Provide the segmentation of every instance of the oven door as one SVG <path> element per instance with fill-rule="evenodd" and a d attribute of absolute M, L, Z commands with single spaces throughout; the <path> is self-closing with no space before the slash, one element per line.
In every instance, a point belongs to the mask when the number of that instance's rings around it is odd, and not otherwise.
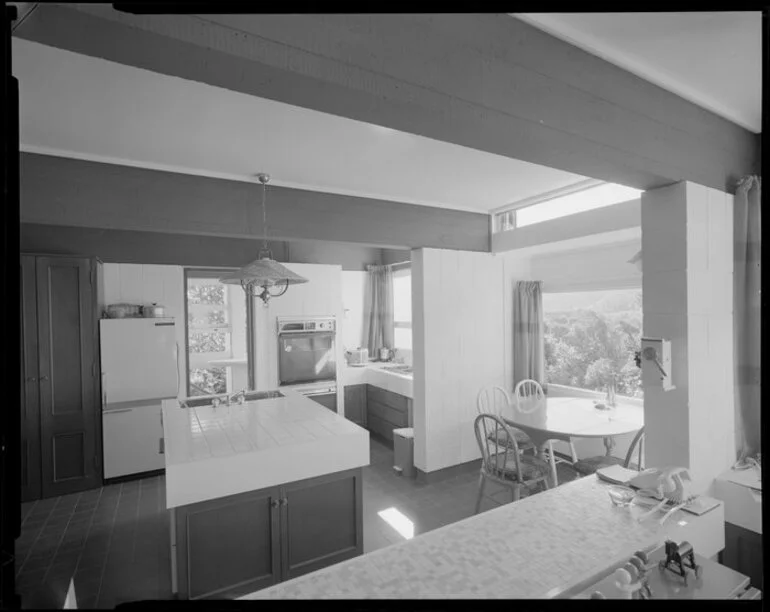
<path fill-rule="evenodd" d="M 321 381 L 330 381 L 336 379 L 336 369 L 334 332 L 303 332 L 279 334 L 279 385 L 285 385 Z"/>

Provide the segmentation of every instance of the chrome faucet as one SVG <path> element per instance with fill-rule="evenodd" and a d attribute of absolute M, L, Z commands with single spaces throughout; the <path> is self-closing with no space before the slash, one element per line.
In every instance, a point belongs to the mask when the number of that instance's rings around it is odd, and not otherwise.
<path fill-rule="evenodd" d="M 245 400 L 246 389 L 245 388 L 241 390 L 234 393 L 230 395 L 227 395 L 226 400 L 227 405 L 231 404 L 233 400 L 240 398 Z"/>

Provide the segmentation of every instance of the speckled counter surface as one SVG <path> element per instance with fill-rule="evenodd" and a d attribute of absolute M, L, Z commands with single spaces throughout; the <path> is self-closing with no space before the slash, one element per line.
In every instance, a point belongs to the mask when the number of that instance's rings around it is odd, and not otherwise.
<path fill-rule="evenodd" d="M 554 597 L 610 567 L 621 563 L 637 550 L 660 543 L 667 537 L 690 540 L 696 549 L 709 556 L 724 547 L 724 511 L 722 506 L 700 517 L 679 510 L 662 528 L 656 520 L 638 523 L 634 509 L 612 507 L 605 486 L 594 477 L 587 477 L 435 530 L 415 538 L 268 588 L 245 596 L 241 599 L 284 598 L 318 599 L 329 598 L 537 598 Z"/>

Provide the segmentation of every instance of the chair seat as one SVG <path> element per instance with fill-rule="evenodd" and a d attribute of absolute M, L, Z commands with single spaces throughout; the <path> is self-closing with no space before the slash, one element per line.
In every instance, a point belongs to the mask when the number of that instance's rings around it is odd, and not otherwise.
<path fill-rule="evenodd" d="M 548 462 L 536 456 L 526 455 L 519 455 L 519 464 L 522 472 L 521 477 L 521 481 L 534 481 L 543 478 L 548 478 L 550 474 L 550 466 Z M 514 458 L 510 457 L 507 461 L 499 476 L 507 480 L 518 481 L 517 477 Z"/>
<path fill-rule="evenodd" d="M 578 472 L 584 475 L 590 475 L 595 473 L 598 469 L 615 465 L 623 465 L 624 460 L 614 456 L 605 456 L 598 456 L 582 459 L 572 464 L 574 469 Z M 629 464 L 628 469 L 638 470 L 638 466 L 635 464 Z"/>
<path fill-rule="evenodd" d="M 534 447 L 534 445 L 528 435 L 524 432 L 518 429 L 511 427 L 511 432 L 512 432 L 520 451 L 523 450 L 527 450 Z M 507 440 L 507 436 L 505 431 L 498 431 L 497 435 L 493 432 L 486 437 L 500 446 L 504 445 Z M 510 443 L 507 446 L 512 447 Z"/>

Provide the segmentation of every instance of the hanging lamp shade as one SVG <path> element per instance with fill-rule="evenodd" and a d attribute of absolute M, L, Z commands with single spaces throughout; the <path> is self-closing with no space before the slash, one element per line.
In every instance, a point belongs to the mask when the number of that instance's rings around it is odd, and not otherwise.
<path fill-rule="evenodd" d="M 272 259 L 272 255 L 267 246 L 267 230 L 265 200 L 266 184 L 270 179 L 269 175 L 261 174 L 257 176 L 263 187 L 262 207 L 263 211 L 264 247 L 259 251 L 259 258 L 243 266 L 237 271 L 225 275 L 218 280 L 224 284 L 240 284 L 247 294 L 262 299 L 266 306 L 271 297 L 277 297 L 284 294 L 288 289 L 289 285 L 299 284 L 309 282 L 305 278 L 293 272 L 283 265 Z M 278 288 L 277 292 L 272 290 Z"/>

